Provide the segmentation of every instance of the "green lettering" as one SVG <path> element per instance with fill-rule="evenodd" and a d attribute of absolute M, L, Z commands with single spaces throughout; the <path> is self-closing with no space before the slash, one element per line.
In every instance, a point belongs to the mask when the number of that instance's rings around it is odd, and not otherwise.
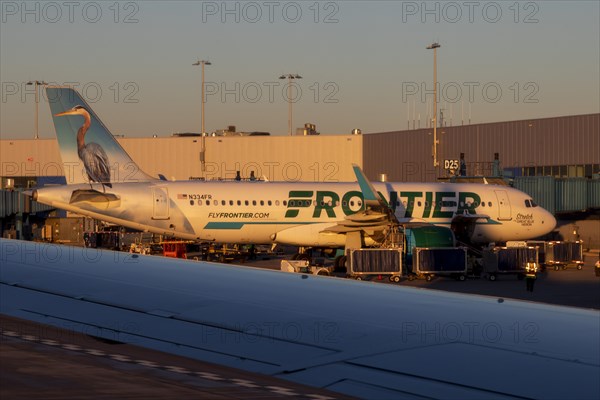
<path fill-rule="evenodd" d="M 407 202 L 405 214 L 405 217 L 409 218 L 413 216 L 413 214 L 415 198 L 419 198 L 423 196 L 422 192 L 401 192 L 399 196 L 403 198 L 407 197 Z"/>
<path fill-rule="evenodd" d="M 356 212 L 364 209 L 364 200 L 362 192 L 358 191 L 350 191 L 345 193 L 342 199 L 342 209 L 345 215 L 350 215 L 356 213 Z M 354 198 L 358 198 L 361 204 L 360 210 L 354 210 L 350 209 L 350 203 Z"/>
<path fill-rule="evenodd" d="M 476 209 L 481 202 L 480 196 L 478 194 L 471 192 L 460 192 L 459 194 L 457 214 L 464 214 L 465 209 L 469 214 L 476 214 Z"/>
<path fill-rule="evenodd" d="M 423 214 L 423 218 L 429 218 L 431 211 L 433 201 L 432 196 L 432 192 L 426 192 L 425 195 L 426 195 L 425 200 L 425 206 Z"/>
<path fill-rule="evenodd" d="M 317 191 L 316 204 L 313 215 L 313 218 L 319 218 L 321 215 L 321 213 L 324 209 L 326 212 L 328 217 L 333 218 L 336 216 L 335 213 L 334 208 L 339 200 L 339 197 L 337 193 L 329 191 Z"/>
<path fill-rule="evenodd" d="M 442 211 L 441 208 L 448 205 L 444 204 L 445 202 L 445 198 L 454 198 L 457 194 L 454 192 L 436 192 L 436 201 L 432 218 L 452 218 L 454 213 L 453 211 Z M 452 202 L 447 202 L 450 203 Z"/>
<path fill-rule="evenodd" d="M 313 202 L 309 199 L 313 196 L 313 191 L 295 191 L 293 190 L 289 192 L 288 210 L 286 211 L 285 218 L 293 218 L 297 217 L 299 213 L 299 209 L 292 209 L 296 207 L 301 208 L 309 207 Z"/>

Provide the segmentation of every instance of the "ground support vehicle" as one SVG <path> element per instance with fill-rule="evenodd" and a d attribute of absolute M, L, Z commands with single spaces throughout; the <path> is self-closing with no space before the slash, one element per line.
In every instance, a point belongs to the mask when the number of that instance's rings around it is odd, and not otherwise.
<path fill-rule="evenodd" d="M 307 260 L 287 260 L 283 259 L 285 260 L 281 260 L 280 267 L 281 271 L 287 272 L 320 275 L 329 276 L 332 271 L 332 267 L 328 267 L 317 265 L 310 265 L 310 262 Z"/>

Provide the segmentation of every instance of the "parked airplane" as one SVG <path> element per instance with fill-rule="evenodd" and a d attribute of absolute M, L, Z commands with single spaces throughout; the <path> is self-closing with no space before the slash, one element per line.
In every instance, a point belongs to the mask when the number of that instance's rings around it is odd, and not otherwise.
<path fill-rule="evenodd" d="M 346 183 L 234 181 L 223 182 L 169 181 L 154 178 L 141 171 L 81 96 L 74 89 L 65 87 L 48 87 L 47 92 L 68 185 L 35 189 L 32 194 L 38 202 L 135 229 L 187 239 L 213 241 L 226 243 L 285 244 L 307 247 L 339 248 L 346 246 L 349 237 L 359 235 L 360 246 L 381 242 L 388 232 L 391 223 L 422 223 L 449 226 L 464 240 L 479 243 L 532 239 L 551 232 L 557 222 L 550 213 L 537 205 L 530 196 L 513 188 L 494 185 L 462 183 L 370 183 L 358 166 L 353 166 L 358 182 Z"/>

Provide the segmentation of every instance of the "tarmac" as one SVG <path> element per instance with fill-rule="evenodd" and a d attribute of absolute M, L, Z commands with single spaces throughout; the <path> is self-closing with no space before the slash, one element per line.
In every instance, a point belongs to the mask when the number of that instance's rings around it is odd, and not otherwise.
<path fill-rule="evenodd" d="M 70 331 L 11 317 L 0 314 L 0 399 L 81 399 L 85 398 L 104 399 L 164 399 L 168 398 L 187 399 L 301 399 L 319 400 L 352 399 L 347 396 L 321 389 L 302 385 L 268 376 L 235 369 L 121 343 L 112 343 Z"/>

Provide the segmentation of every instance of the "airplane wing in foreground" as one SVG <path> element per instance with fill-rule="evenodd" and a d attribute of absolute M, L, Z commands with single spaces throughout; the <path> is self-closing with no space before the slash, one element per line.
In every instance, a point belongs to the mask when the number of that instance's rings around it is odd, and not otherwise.
<path fill-rule="evenodd" d="M 359 397 L 374 399 L 407 398 L 526 398 L 531 399 L 600 398 L 600 352 L 600 312 L 527 302 L 333 278 L 166 258 L 0 239 L 0 313 L 101 337 L 278 377 Z"/>

